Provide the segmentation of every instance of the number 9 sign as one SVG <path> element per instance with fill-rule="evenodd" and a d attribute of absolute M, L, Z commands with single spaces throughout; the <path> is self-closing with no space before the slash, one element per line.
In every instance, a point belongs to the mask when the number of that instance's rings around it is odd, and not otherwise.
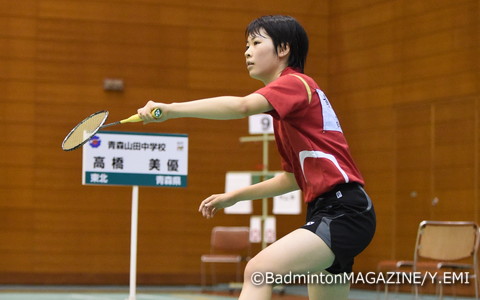
<path fill-rule="evenodd" d="M 273 119 L 270 115 L 266 114 L 259 114 L 255 115 L 249 116 L 249 134 L 269 134 L 273 133 Z"/>

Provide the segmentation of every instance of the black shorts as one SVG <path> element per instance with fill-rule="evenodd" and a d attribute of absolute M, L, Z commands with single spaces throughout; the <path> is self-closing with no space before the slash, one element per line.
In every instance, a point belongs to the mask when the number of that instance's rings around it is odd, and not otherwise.
<path fill-rule="evenodd" d="M 352 272 L 352 268 L 354 261 L 354 257 L 366 248 L 372 239 L 376 228 L 376 218 L 372 202 L 360 184 L 356 183 L 347 183 L 336 186 L 333 190 L 318 197 L 313 201 L 308 203 L 306 223 L 302 228 L 309 230 L 319 236 L 330 248 L 335 255 L 335 259 L 332 265 L 326 269 L 329 272 L 335 274 L 346 272 Z"/>

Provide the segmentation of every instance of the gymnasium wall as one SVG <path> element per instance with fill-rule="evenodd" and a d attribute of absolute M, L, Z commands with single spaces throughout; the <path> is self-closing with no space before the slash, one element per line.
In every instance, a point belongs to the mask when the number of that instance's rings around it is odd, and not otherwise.
<path fill-rule="evenodd" d="M 312 51 L 309 69 L 318 80 L 326 81 L 327 21 L 328 5 L 323 1 L 265 1 L 254 6 L 235 1 L 98 0 L 90 1 L 36 0 L 16 1 L 0 0 L 0 7 L 0 112 L 0 241 L 0 283 L 127 283 L 129 267 L 131 187 L 97 187 L 81 185 L 81 151 L 63 152 L 60 147 L 63 138 L 75 124 L 93 112 L 104 109 L 110 110 L 109 120 L 116 121 L 131 115 L 148 100 L 179 101 L 222 95 L 246 95 L 261 87 L 261 83 L 249 78 L 245 64 L 245 26 L 260 15 L 278 13 L 295 15 L 311 33 Z M 249 225 L 249 216 L 219 214 L 212 220 L 205 220 L 197 211 L 200 202 L 209 195 L 224 191 L 226 171 L 262 170 L 262 149 L 260 143 L 240 143 L 239 138 L 248 134 L 248 120 L 218 121 L 183 119 L 155 125 L 130 124 L 117 127 L 113 130 L 145 132 L 186 133 L 190 136 L 188 188 L 152 188 L 140 187 L 138 247 L 138 284 L 199 283 L 200 255 L 208 252 L 211 227 L 217 225 Z M 278 216 L 278 235 L 282 236 L 303 223 L 302 216 Z M 125 80 L 124 92 L 107 92 L 102 89 L 104 78 L 119 78 Z M 275 144 L 270 143 L 271 170 L 279 170 L 280 166 Z M 254 214 L 261 214 L 261 202 L 254 205 Z"/>
<path fill-rule="evenodd" d="M 378 220 L 376 236 L 372 245 L 359 257 L 357 267 L 361 269 L 373 269 L 380 259 L 412 259 L 417 227 L 422 220 L 463 220 L 479 222 L 479 96 L 480 86 L 479 69 L 480 1 L 427 0 L 423 1 L 360 1 L 329 1 L 330 11 L 328 61 L 328 93 L 336 107 L 353 152 L 367 181 L 367 190 L 374 200 Z"/>
<path fill-rule="evenodd" d="M 148 100 L 179 101 L 221 95 L 245 95 L 261 87 L 261 83 L 249 78 L 244 65 L 244 28 L 252 20 L 262 14 L 292 14 L 304 25 L 310 36 L 311 46 L 306 72 L 317 80 L 336 109 L 355 158 L 367 181 L 367 190 L 375 203 L 378 220 L 377 234 L 372 244 L 356 261 L 355 271 L 374 271 L 379 260 L 411 258 L 417 225 L 422 219 L 479 221 L 479 57 L 479 2 L 475 0 L 407 1 L 403 0 L 265 1 L 251 5 L 235 1 L 103 0 L 28 0 L 17 2 L 0 0 L 0 136 L 0 283 L 123 284 L 128 283 L 131 187 L 94 187 L 81 185 L 81 151 L 64 152 L 59 148 L 63 137 L 79 120 L 98 110 L 108 109 L 112 121 L 131 115 Z M 138 260 L 138 284 L 182 284 L 199 282 L 199 255 L 208 252 L 210 229 L 216 225 L 249 225 L 249 216 L 219 214 L 212 220 L 203 219 L 196 211 L 200 201 L 211 194 L 223 191 L 225 172 L 235 170 L 257 170 L 261 168 L 261 144 L 239 142 L 239 138 L 248 134 L 248 120 L 216 121 L 182 119 L 154 125 L 128 124 L 114 130 L 189 134 L 189 176 L 187 188 L 140 188 Z M 303 223 L 302 216 L 277 216 L 278 236 L 282 236 Z M 122 78 L 126 84 L 123 92 L 103 91 L 103 78 Z M 270 149 L 270 169 L 280 169 L 279 158 L 272 142 Z M 254 214 L 261 214 L 261 208 L 258 200 L 254 205 Z"/>

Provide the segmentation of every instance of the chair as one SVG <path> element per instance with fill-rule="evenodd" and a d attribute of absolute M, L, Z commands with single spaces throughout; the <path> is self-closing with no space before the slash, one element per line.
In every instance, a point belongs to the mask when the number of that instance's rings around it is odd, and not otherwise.
<path fill-rule="evenodd" d="M 229 263 L 236 264 L 236 278 L 237 282 L 242 282 L 241 273 L 241 263 L 250 260 L 251 250 L 251 244 L 249 238 L 249 227 L 231 227 L 217 226 L 212 229 L 211 236 L 211 244 L 210 253 L 201 256 L 201 281 L 202 289 L 206 284 L 206 275 L 205 264 L 209 263 L 211 266 L 212 284 L 216 281 L 215 275 L 214 264 L 219 263 Z"/>
<path fill-rule="evenodd" d="M 470 271 L 474 273 L 469 276 L 473 281 L 475 292 L 475 299 L 478 299 L 478 253 L 480 234 L 479 228 L 477 224 L 473 222 L 433 221 L 422 221 L 419 226 L 417 236 L 413 264 L 413 272 L 420 270 L 419 265 L 422 263 L 437 262 L 436 271 L 448 271 L 452 272 L 459 271 Z M 440 273 L 436 279 L 439 289 L 439 298 L 443 300 L 443 282 L 447 278 Z M 418 285 L 414 285 L 415 294 L 415 298 L 418 299 Z"/>
<path fill-rule="evenodd" d="M 403 260 L 398 261 L 396 260 L 382 260 L 377 265 L 377 273 L 383 273 L 385 277 L 389 276 L 388 274 L 400 274 L 413 267 L 413 261 Z M 384 284 L 384 300 L 388 299 L 389 288 L 389 284 Z M 377 295 L 376 299 L 379 300 L 380 298 L 380 282 L 377 282 L 376 287 L 376 293 Z M 394 285 L 395 293 L 399 293 L 399 285 Z M 400 276 L 398 275 L 395 277 Z"/>
<path fill-rule="evenodd" d="M 404 260 L 398 261 L 394 261 L 390 260 L 382 261 L 377 265 L 378 272 L 393 271 L 399 274 L 408 273 L 412 271 L 416 273 L 438 272 L 434 284 L 438 286 L 437 292 L 440 299 L 443 299 L 443 293 L 444 271 L 454 272 L 457 271 L 471 271 L 473 274 L 469 276 L 473 281 L 475 292 L 475 299 L 478 299 L 479 288 L 478 283 L 478 258 L 477 260 L 480 236 L 480 230 L 477 224 L 473 222 L 433 221 L 422 221 L 418 228 L 413 261 Z M 415 295 L 415 299 L 418 299 L 419 284 L 413 284 L 413 291 Z M 386 300 L 388 296 L 388 287 L 386 284 L 384 296 Z M 377 284 L 377 299 L 380 290 Z M 398 292 L 398 286 L 394 287 Z"/>

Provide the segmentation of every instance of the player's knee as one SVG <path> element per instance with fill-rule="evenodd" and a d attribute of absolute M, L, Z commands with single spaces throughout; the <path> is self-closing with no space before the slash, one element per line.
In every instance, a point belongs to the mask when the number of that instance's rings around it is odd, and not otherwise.
<path fill-rule="evenodd" d="M 261 273 L 263 274 L 268 271 L 268 264 L 266 264 L 263 260 L 256 256 L 249 260 L 247 264 L 246 265 L 244 273 L 244 281 L 250 281 L 253 275 L 254 277 L 255 275 L 256 274 Z"/>
<path fill-rule="evenodd" d="M 248 261 L 245 267 L 244 274 L 244 280 L 245 282 L 249 281 L 255 271 L 256 261 L 255 257 Z"/>
<path fill-rule="evenodd" d="M 271 258 L 269 255 L 261 255 L 264 253 L 261 253 L 249 260 L 245 268 L 244 275 L 244 281 L 258 280 L 259 276 L 260 277 L 265 279 L 269 274 L 283 274 L 289 271 L 283 266 L 282 262 Z"/>

